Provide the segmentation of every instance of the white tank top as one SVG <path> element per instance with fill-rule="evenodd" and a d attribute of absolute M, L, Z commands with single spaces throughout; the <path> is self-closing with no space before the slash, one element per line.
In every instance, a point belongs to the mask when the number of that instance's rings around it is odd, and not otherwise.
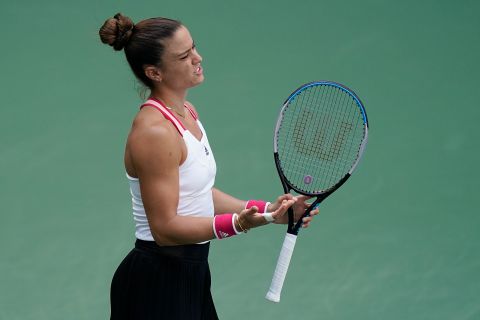
<path fill-rule="evenodd" d="M 183 216 L 210 217 L 214 217 L 214 208 L 212 194 L 212 188 L 214 184 L 216 172 L 216 165 L 214 157 L 210 147 L 206 133 L 203 127 L 194 111 L 185 104 L 185 107 L 196 121 L 200 128 L 202 133 L 202 137 L 200 141 L 190 132 L 186 129 L 180 121 L 175 117 L 173 113 L 158 100 L 154 99 L 149 99 L 140 107 L 149 106 L 154 107 L 162 113 L 176 128 L 183 138 L 187 148 L 187 156 L 185 160 L 179 168 L 179 200 L 177 210 L 177 214 Z M 133 214 L 136 227 L 135 235 L 137 239 L 149 241 L 154 241 L 148 222 L 143 204 L 140 190 L 139 179 L 127 175 L 129 182 L 132 201 Z"/>

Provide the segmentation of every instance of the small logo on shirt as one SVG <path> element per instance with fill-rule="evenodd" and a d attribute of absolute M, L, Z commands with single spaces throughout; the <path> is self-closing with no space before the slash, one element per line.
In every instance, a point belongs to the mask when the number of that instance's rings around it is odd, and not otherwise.
<path fill-rule="evenodd" d="M 208 157 L 209 153 L 209 152 L 206 146 L 204 146 L 205 153 Z"/>

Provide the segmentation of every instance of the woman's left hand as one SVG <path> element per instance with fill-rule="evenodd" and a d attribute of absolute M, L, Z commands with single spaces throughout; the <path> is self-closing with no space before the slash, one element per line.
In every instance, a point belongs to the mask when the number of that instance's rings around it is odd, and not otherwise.
<path fill-rule="evenodd" d="M 270 204 L 267 209 L 268 212 L 272 212 L 278 209 L 284 200 L 296 199 L 296 201 L 292 206 L 294 213 L 295 218 L 295 222 L 299 220 L 303 215 L 306 210 L 311 204 L 306 201 L 312 197 L 302 195 L 296 196 L 289 194 L 285 194 L 279 197 L 278 197 L 276 201 Z M 319 209 L 317 208 L 310 212 L 310 214 L 308 217 L 304 217 L 303 220 L 302 227 L 304 228 L 308 227 L 314 216 L 319 213 Z M 277 218 L 274 223 L 280 224 L 284 224 L 288 223 L 288 215 L 286 214 Z"/>

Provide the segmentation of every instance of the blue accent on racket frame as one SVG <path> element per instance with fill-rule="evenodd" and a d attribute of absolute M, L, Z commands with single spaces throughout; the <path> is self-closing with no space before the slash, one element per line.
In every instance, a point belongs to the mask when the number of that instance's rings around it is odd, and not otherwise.
<path fill-rule="evenodd" d="M 309 83 L 302 86 L 293 92 L 287 99 L 283 104 L 286 104 L 295 99 L 296 96 L 306 89 L 310 87 L 322 85 L 335 87 L 344 91 L 350 95 L 355 101 L 357 105 L 361 111 L 364 123 L 368 126 L 368 120 L 365 109 L 363 104 L 357 96 L 352 90 L 345 86 L 335 82 L 331 81 L 316 81 Z"/>

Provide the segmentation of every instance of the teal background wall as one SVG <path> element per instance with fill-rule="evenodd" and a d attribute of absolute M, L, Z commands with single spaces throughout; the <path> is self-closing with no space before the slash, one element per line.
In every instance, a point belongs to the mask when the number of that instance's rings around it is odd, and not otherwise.
<path fill-rule="evenodd" d="M 215 153 L 218 167 L 217 187 L 238 197 L 272 199 L 282 192 L 272 158 L 272 130 L 280 105 L 292 90 L 307 81 L 327 79 L 344 83 L 356 91 L 366 105 L 371 127 L 369 145 L 358 170 L 345 186 L 326 201 L 312 226 L 300 234 L 280 304 L 271 304 L 264 299 L 285 232 L 284 226 L 269 226 L 232 239 L 213 242 L 210 257 L 213 279 L 212 289 L 220 319 L 480 319 L 480 219 L 478 214 L 479 112 L 480 36 L 479 1 L 352 1 L 179 1 L 23 1 L 0 2 L 0 122 L 0 247 L 0 319 L 107 319 L 109 315 L 109 287 L 112 274 L 134 242 L 134 229 L 122 160 L 125 138 L 141 100 L 134 80 L 123 55 L 100 43 L 98 31 L 104 20 L 121 11 L 136 21 L 149 17 L 164 16 L 180 19 L 188 26 L 204 59 L 206 82 L 191 91 L 189 98 L 196 105 Z"/>

